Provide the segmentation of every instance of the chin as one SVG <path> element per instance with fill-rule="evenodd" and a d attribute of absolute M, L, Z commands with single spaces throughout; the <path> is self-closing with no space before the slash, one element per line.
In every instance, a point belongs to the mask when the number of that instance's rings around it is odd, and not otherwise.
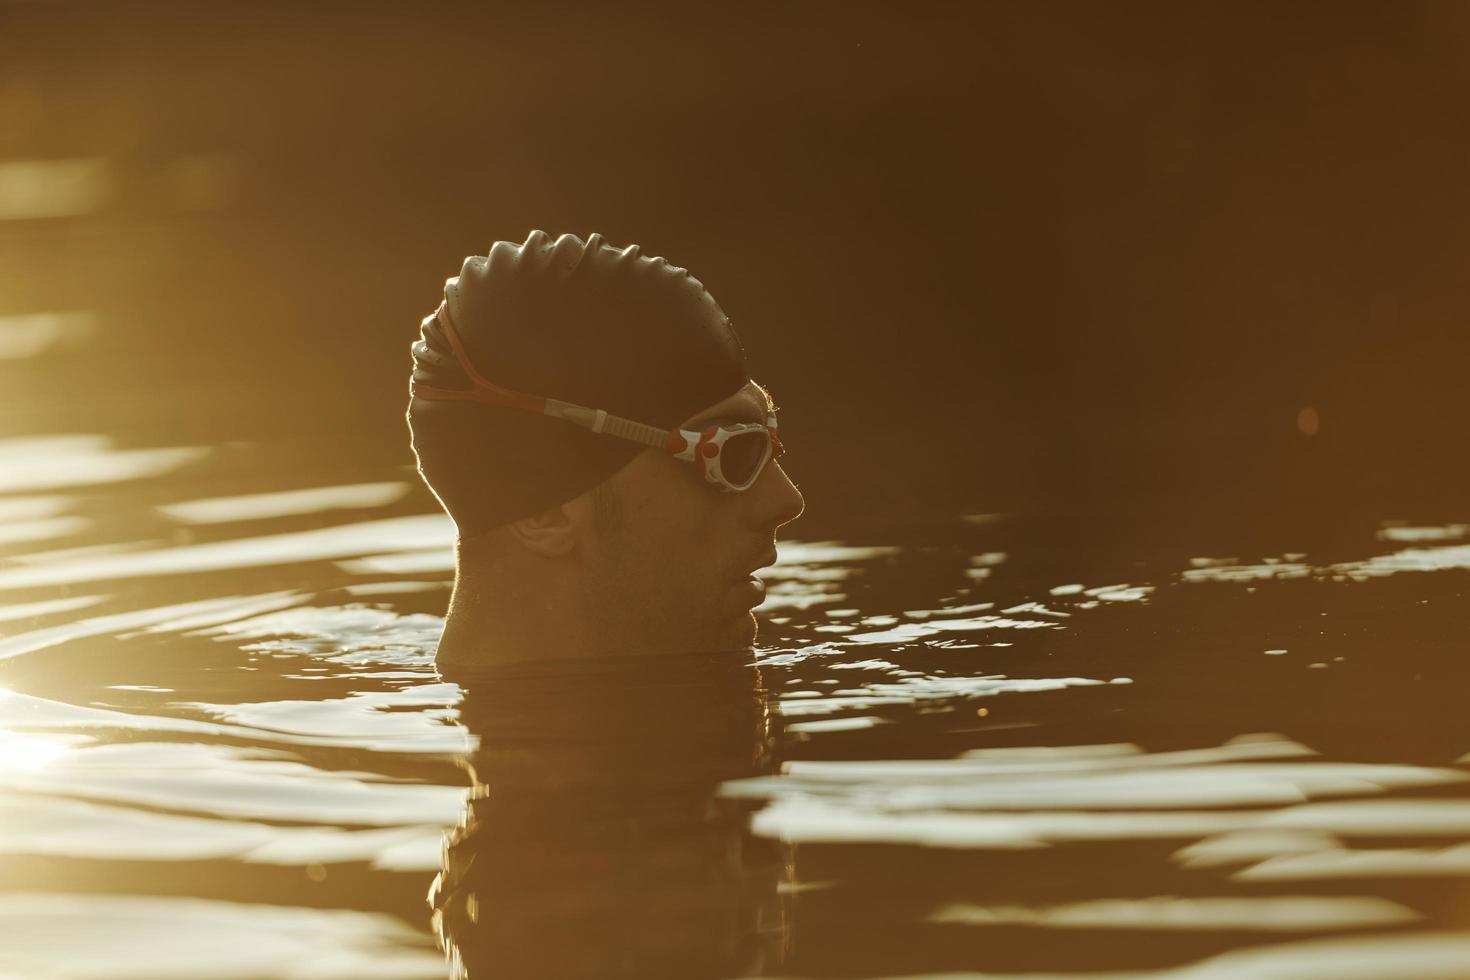
<path fill-rule="evenodd" d="M 746 612 L 735 619 L 726 621 L 720 628 L 711 631 L 708 644 L 711 648 L 724 651 L 737 650 L 749 650 L 753 647 L 758 629 L 754 613 Z"/>

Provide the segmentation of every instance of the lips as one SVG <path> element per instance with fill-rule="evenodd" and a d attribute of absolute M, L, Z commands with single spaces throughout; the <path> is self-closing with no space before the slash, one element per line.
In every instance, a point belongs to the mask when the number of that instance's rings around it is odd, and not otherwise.
<path fill-rule="evenodd" d="M 756 604 L 763 599 L 766 591 L 766 583 L 756 576 L 755 571 L 773 565 L 777 559 L 776 550 L 772 549 L 745 566 L 749 570 L 740 572 L 734 577 L 742 588 L 751 590 L 756 597 Z"/>
<path fill-rule="evenodd" d="M 738 573 L 736 577 L 740 579 L 755 579 L 755 571 L 773 565 L 778 558 L 774 548 L 762 556 L 754 560 L 751 564 L 743 566 L 746 570 Z"/>

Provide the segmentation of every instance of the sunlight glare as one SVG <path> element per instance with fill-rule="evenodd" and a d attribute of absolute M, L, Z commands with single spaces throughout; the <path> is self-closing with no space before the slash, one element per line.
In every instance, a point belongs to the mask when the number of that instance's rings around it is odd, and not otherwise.
<path fill-rule="evenodd" d="M 36 736 L 22 735 L 8 730 L 0 730 L 0 773 L 22 771 L 35 771 L 41 769 L 66 751 L 66 747 L 58 742 Z"/>

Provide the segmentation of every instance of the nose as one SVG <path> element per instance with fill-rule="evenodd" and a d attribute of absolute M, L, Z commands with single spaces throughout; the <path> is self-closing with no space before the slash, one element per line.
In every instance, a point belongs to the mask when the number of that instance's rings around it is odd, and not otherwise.
<path fill-rule="evenodd" d="M 798 518 L 804 510 L 804 498 L 778 461 L 771 460 L 749 492 L 753 497 L 752 515 L 755 526 L 762 529 L 780 527 Z"/>

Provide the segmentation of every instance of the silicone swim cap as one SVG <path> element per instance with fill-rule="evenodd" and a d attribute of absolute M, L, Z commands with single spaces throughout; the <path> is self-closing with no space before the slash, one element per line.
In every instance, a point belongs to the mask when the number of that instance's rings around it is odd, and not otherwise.
<path fill-rule="evenodd" d="M 586 240 L 534 231 L 523 244 L 496 242 L 486 256 L 467 257 L 459 276 L 447 280 L 444 298 L 472 365 L 488 380 L 505 387 L 598 408 L 642 422 L 670 428 L 739 390 L 749 381 L 742 347 L 725 314 L 699 281 L 661 258 L 642 255 L 637 245 L 618 250 L 595 233 Z M 637 445 L 593 433 L 566 422 L 509 408 L 412 398 L 407 416 L 420 472 L 465 537 L 483 532 L 564 502 L 600 484 L 642 451 Z M 413 381 L 442 388 L 470 387 L 434 317 L 426 318 L 414 347 Z"/>

